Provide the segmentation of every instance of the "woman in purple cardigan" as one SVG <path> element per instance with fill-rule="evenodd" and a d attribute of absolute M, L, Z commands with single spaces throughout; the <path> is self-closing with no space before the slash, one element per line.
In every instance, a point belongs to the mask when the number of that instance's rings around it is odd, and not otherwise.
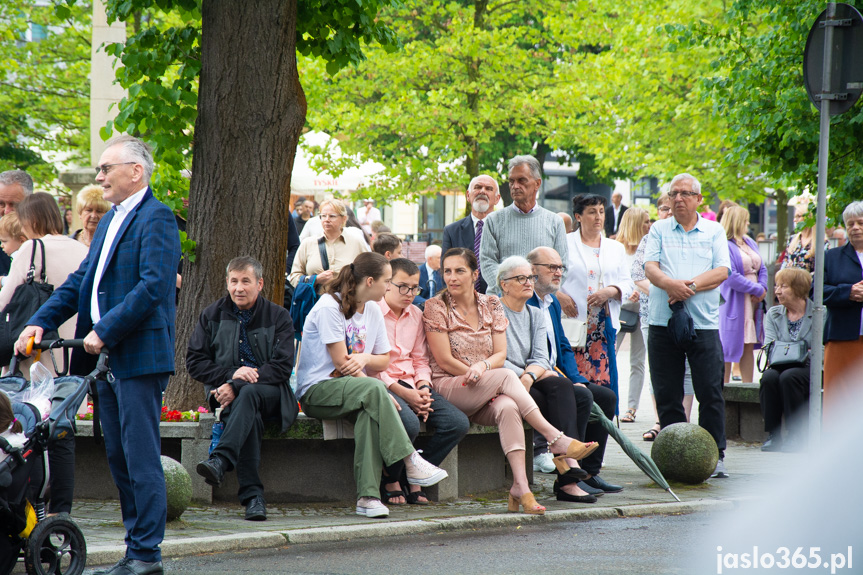
<path fill-rule="evenodd" d="M 726 281 L 721 284 L 720 292 L 724 300 L 720 310 L 720 337 L 723 348 L 725 367 L 724 382 L 729 383 L 732 363 L 739 363 L 743 382 L 752 382 L 754 375 L 754 349 L 760 346 L 764 339 L 762 305 L 767 289 L 767 271 L 754 241 L 746 235 L 749 224 L 749 212 L 744 207 L 732 206 L 725 211 L 721 223 L 727 234 L 731 264 L 731 272 Z"/>

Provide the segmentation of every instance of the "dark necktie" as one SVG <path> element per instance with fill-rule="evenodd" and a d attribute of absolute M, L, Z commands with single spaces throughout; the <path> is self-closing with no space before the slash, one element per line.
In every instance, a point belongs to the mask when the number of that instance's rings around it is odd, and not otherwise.
<path fill-rule="evenodd" d="M 479 266 L 480 249 L 482 232 L 484 223 L 483 220 L 479 220 L 476 225 L 474 245 L 474 251 L 477 261 L 477 265 Z M 479 291 L 480 284 L 480 280 L 478 279 L 475 284 L 475 288 Z"/>

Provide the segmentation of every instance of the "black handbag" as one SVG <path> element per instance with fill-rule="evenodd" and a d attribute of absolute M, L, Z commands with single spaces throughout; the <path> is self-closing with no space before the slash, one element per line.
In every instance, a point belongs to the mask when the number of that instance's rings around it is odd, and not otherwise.
<path fill-rule="evenodd" d="M 776 340 L 771 342 L 760 350 L 758 355 L 757 362 L 760 371 L 764 371 L 769 368 L 777 367 L 781 368 L 794 367 L 803 367 L 809 362 L 809 345 L 805 340 L 791 341 L 782 341 Z M 763 365 L 766 357 L 767 365 Z"/>
<path fill-rule="evenodd" d="M 619 316 L 620 330 L 621 333 L 631 333 L 635 332 L 639 317 L 639 313 L 630 309 L 621 308 Z"/>
<path fill-rule="evenodd" d="M 35 239 L 31 256 L 30 266 L 25 282 L 17 287 L 10 301 L 0 314 L 0 364 L 9 364 L 14 354 L 14 346 L 20 334 L 28 324 L 29 320 L 50 297 L 54 290 L 54 286 L 46 282 L 46 265 L 44 243 L 39 239 Z M 41 249 L 42 263 L 39 282 L 35 282 L 35 258 L 37 245 Z M 43 333 L 43 339 L 57 339 L 57 331 L 53 330 Z"/>

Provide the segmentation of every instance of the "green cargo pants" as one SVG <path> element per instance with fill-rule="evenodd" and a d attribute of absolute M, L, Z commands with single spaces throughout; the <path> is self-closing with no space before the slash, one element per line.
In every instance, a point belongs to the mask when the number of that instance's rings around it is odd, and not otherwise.
<path fill-rule="evenodd" d="M 347 376 L 323 381 L 312 386 L 303 396 L 300 401 L 304 414 L 319 419 L 347 419 L 354 424 L 355 451 L 354 456 L 354 470 L 358 497 L 381 497 L 379 488 L 383 466 L 392 464 L 410 455 L 415 450 L 406 432 L 383 382 L 377 379 L 366 377 L 359 378 Z"/>

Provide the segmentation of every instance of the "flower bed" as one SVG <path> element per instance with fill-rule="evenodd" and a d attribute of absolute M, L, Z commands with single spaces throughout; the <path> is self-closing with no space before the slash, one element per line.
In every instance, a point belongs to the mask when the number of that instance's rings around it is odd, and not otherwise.
<path fill-rule="evenodd" d="M 176 410 L 170 410 L 164 405 L 161 411 L 161 422 L 195 422 L 199 421 L 200 414 L 208 412 L 207 408 L 202 406 L 198 407 L 197 410 L 182 411 Z M 89 421 L 93 419 L 93 403 L 88 403 L 86 413 L 77 414 L 76 419 L 83 420 Z"/>

